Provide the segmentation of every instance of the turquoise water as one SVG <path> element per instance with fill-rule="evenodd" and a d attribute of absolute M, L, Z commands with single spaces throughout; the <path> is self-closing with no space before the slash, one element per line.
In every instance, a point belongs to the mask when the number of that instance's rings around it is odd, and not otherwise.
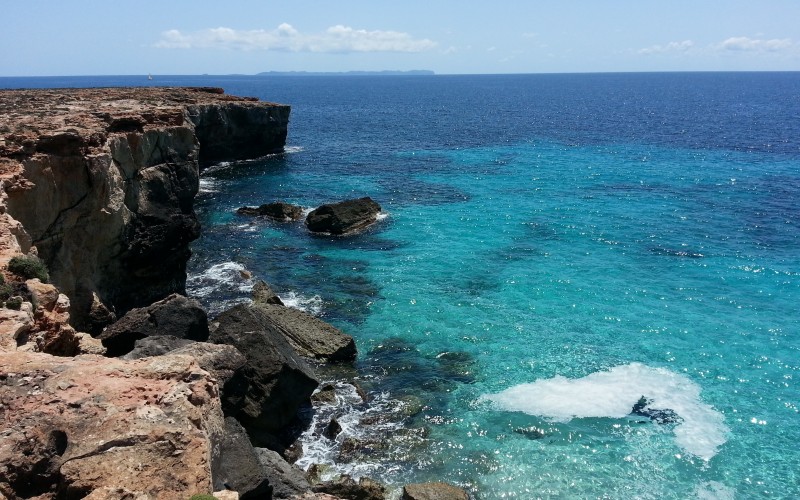
<path fill-rule="evenodd" d="M 377 434 L 387 447 L 353 461 L 339 461 L 334 470 L 368 475 L 395 485 L 411 481 L 446 480 L 469 488 L 477 498 L 795 498 L 800 496 L 800 395 L 795 378 L 800 370 L 800 142 L 800 75 L 778 74 L 551 75 L 353 78 L 159 77 L 162 84 L 223 85 L 229 92 L 293 104 L 287 153 L 255 161 L 217 166 L 205 172 L 197 208 L 205 233 L 194 245 L 189 289 L 215 312 L 238 300 L 245 300 L 253 281 L 239 274 L 245 268 L 272 284 L 287 303 L 310 310 L 355 336 L 359 351 L 356 376 L 374 398 L 367 408 L 345 394 L 338 412 L 346 432 L 334 443 L 308 439 L 304 463 L 333 462 L 344 437 Z M 281 199 L 311 208 L 326 202 L 369 194 L 384 207 L 385 219 L 351 239 L 312 236 L 301 227 L 236 216 L 235 208 Z M 629 413 L 642 395 L 651 400 L 651 408 L 672 410 L 677 420 L 662 424 Z M 369 428 L 365 416 L 383 423 Z"/>
<path fill-rule="evenodd" d="M 407 425 L 427 428 L 425 451 L 397 468 L 393 459 L 375 469 L 392 482 L 443 478 L 470 487 L 482 498 L 555 496 L 652 498 L 792 496 L 797 492 L 799 456 L 793 444 L 800 435 L 797 404 L 798 318 L 795 311 L 800 292 L 797 213 L 798 165 L 794 160 L 764 162 L 747 153 L 670 149 L 632 145 L 574 146 L 542 141 L 500 147 L 398 152 L 392 164 L 409 160 L 439 164 L 436 174 L 417 173 L 387 190 L 381 172 L 345 176 L 294 174 L 290 164 L 305 151 L 289 152 L 288 167 L 241 166 L 247 179 L 217 179 L 219 192 L 226 193 L 225 183 L 247 185 L 252 193 L 208 212 L 243 246 L 237 260 L 288 291 L 284 282 L 299 281 L 301 293 L 320 295 L 323 315 L 358 339 L 361 367 L 379 391 L 420 396 L 427 407 Z M 318 200 L 302 196 L 304 185 L 324 186 L 324 196 L 336 199 L 369 193 L 381 202 L 388 216 L 370 231 L 351 240 L 314 238 L 298 227 L 285 228 L 261 221 L 253 225 L 229 214 L 238 202 L 282 198 L 311 207 Z M 679 413 L 683 424 L 642 423 L 625 416 L 642 395 Z M 460 365 L 450 372 L 437 361 L 442 353 L 456 353 Z M 607 378 L 570 388 L 571 381 L 613 370 Z M 490 396 L 515 386 L 520 390 L 507 401 L 493 402 Z M 399 339 L 405 347 L 384 358 L 381 347 Z M 558 377 L 549 389 L 517 386 Z"/>

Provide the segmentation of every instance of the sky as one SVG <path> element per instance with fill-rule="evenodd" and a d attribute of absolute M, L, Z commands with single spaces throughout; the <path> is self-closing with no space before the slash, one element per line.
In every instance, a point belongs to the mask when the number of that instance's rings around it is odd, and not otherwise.
<path fill-rule="evenodd" d="M 541 0 L 404 0 L 400 1 L 356 0 L 227 0 L 139 0 L 135 1 L 59 0 L 0 0 L 0 76 L 134 75 L 139 74 L 253 74 L 266 71 L 337 71 L 430 70 L 442 74 L 680 71 L 800 71 L 800 0 Z"/>

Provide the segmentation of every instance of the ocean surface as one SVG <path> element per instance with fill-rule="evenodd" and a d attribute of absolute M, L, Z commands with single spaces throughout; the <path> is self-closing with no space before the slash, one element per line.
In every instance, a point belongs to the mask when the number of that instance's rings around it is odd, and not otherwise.
<path fill-rule="evenodd" d="M 255 278 L 268 281 L 286 302 L 314 313 L 354 336 L 360 353 L 352 376 L 372 397 L 364 405 L 341 374 L 324 374 L 336 384 L 338 405 L 314 412 L 301 465 L 328 463 L 327 471 L 370 476 L 392 485 L 438 479 L 462 485 L 479 498 L 798 498 L 800 492 L 800 279 L 800 73 L 667 73 L 473 76 L 252 77 L 125 77 L 1 78 L 0 86 L 215 85 L 229 92 L 293 105 L 286 153 L 257 160 L 216 165 L 204 172 L 197 207 L 204 233 L 193 246 L 189 291 L 216 312 L 246 298 Z M 367 231 L 349 238 L 311 236 L 300 224 L 282 224 L 235 215 L 236 207 L 282 200 L 312 208 L 323 203 L 369 195 L 383 206 L 383 219 Z M 333 414 L 345 430 L 334 442 L 311 435 Z M 643 396 L 651 417 L 631 413 Z"/>

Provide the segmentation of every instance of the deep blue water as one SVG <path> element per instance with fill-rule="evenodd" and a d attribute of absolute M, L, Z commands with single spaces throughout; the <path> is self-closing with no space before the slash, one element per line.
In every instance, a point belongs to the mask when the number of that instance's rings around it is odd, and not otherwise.
<path fill-rule="evenodd" d="M 410 413 L 401 430 L 387 423 L 386 449 L 337 468 L 394 483 L 442 479 L 469 487 L 479 498 L 594 497 L 619 498 L 792 498 L 800 496 L 800 393 L 796 379 L 800 366 L 800 73 L 676 73 L 662 74 L 351 77 L 153 77 L 0 79 L 0 87 L 161 84 L 222 86 L 229 92 L 293 105 L 287 153 L 255 161 L 215 167 L 205 173 L 197 208 L 205 230 L 193 250 L 191 291 L 215 310 L 245 296 L 253 281 L 240 277 L 244 267 L 272 284 L 287 301 L 317 313 L 357 338 L 359 381 L 373 393 L 375 411 Z M 283 225 L 236 216 L 234 208 L 281 199 L 308 207 L 366 194 L 382 204 L 387 217 L 366 233 L 349 238 L 312 237 L 299 225 Z M 330 461 L 344 437 L 365 432 L 354 422 L 373 411 L 356 405 L 342 418 L 346 433 L 328 447 L 310 445 L 307 461 Z M 651 407 L 674 410 L 679 420 L 661 425 L 627 415 L 642 395 L 652 400 Z"/>

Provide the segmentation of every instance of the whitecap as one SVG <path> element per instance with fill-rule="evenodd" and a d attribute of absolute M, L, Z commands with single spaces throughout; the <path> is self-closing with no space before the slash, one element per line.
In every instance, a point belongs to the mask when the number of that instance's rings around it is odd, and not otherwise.
<path fill-rule="evenodd" d="M 200 177 L 199 182 L 199 193 L 205 194 L 206 193 L 214 193 L 219 191 L 218 187 L 219 181 L 212 177 Z"/>
<path fill-rule="evenodd" d="M 309 296 L 303 295 L 293 291 L 290 291 L 284 294 L 280 294 L 279 297 L 285 306 L 295 308 L 309 313 L 313 315 L 318 316 L 323 312 L 323 299 L 318 295 Z"/>
<path fill-rule="evenodd" d="M 502 410 L 522 412 L 564 422 L 577 418 L 605 417 L 610 418 L 623 418 L 629 415 L 640 397 L 644 396 L 651 400 L 648 408 L 673 410 L 683 420 L 673 428 L 676 444 L 689 453 L 709 461 L 727 440 L 728 429 L 724 424 L 724 416 L 700 399 L 700 387 L 686 376 L 661 368 L 653 368 L 637 362 L 614 367 L 607 371 L 596 372 L 580 379 L 569 379 L 561 376 L 518 385 L 495 394 L 484 395 L 482 399 L 488 400 Z"/>
<path fill-rule="evenodd" d="M 210 295 L 220 287 L 236 290 L 242 292 L 248 292 L 252 291 L 253 281 L 242 264 L 231 261 L 213 265 L 201 273 L 188 276 L 187 281 L 187 289 L 191 291 L 191 295 L 201 297 L 206 297 Z"/>

